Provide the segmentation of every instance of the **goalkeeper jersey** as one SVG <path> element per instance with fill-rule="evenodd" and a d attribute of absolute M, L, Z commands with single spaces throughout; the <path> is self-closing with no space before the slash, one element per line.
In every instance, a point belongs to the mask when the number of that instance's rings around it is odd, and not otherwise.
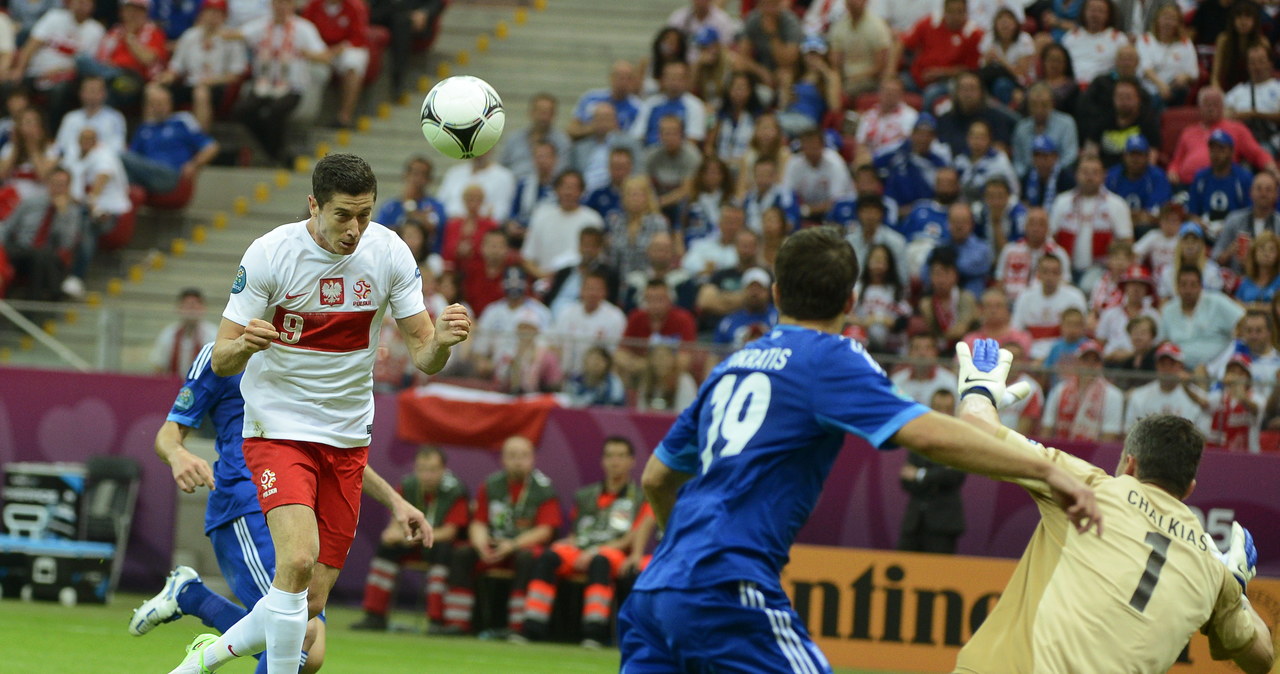
<path fill-rule="evenodd" d="M 861 345 L 847 338 L 789 325 L 780 325 L 722 361 L 705 381 L 695 401 L 681 414 L 655 453 L 671 469 L 695 475 L 681 489 L 664 535 L 651 564 L 635 584 L 638 590 L 705 588 L 710 584 L 749 580 L 767 587 L 777 586 L 795 535 L 811 513 L 846 433 L 858 435 L 875 447 L 892 448 L 891 438 L 908 422 L 928 412 L 928 408 L 900 395 Z"/>
<path fill-rule="evenodd" d="M 1195 630 L 1202 629 L 1229 655 L 1251 644 L 1255 628 L 1242 603 L 1240 585 L 1217 558 L 1214 544 L 1189 508 L 1169 493 L 1127 475 L 1115 477 L 1080 459 L 1029 440 L 1015 432 L 1004 430 L 1008 438 L 1063 468 L 1092 487 L 1105 521 L 1105 534 L 1077 533 L 1042 481 L 1015 481 L 1033 496 L 1042 518 L 995 609 L 958 655 L 957 673 L 1167 672 Z"/>

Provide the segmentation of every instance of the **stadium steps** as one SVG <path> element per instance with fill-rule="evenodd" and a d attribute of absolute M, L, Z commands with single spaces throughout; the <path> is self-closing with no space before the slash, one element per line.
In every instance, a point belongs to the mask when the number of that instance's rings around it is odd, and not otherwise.
<path fill-rule="evenodd" d="M 173 304 L 179 288 L 200 287 L 209 301 L 209 319 L 216 322 L 242 252 L 258 235 L 280 224 L 305 217 L 310 173 L 280 169 L 211 167 L 204 172 L 190 206 L 182 213 L 142 212 L 131 248 L 99 255 L 87 284 L 98 302 L 68 306 L 67 318 L 54 325 L 54 336 L 89 363 L 128 372 L 148 372 L 147 358 L 155 333 L 173 319 Z M 542 90 L 559 98 L 559 121 L 565 123 L 580 92 L 606 84 L 609 64 L 620 57 L 635 60 L 647 56 L 652 37 L 682 0 L 647 0 L 602 4 L 595 0 L 548 0 L 545 9 L 454 0 L 444 17 L 442 31 L 430 56 L 419 56 L 415 65 L 428 84 L 434 83 L 443 63 L 451 74 L 473 74 L 490 82 L 505 100 L 508 132 L 526 126 L 529 97 Z M 419 105 L 424 91 L 413 91 L 406 104 L 386 103 L 389 95 L 384 77 L 371 88 L 362 104 L 370 118 L 367 130 L 351 132 L 345 146 L 337 132 L 317 127 L 311 131 L 312 148 L 352 152 L 368 159 L 380 179 L 381 202 L 401 190 L 400 175 L 406 158 L 424 153 L 435 163 L 437 180 L 453 162 L 432 151 L 419 134 Z M 42 367 L 67 367 L 53 353 L 7 331 L 0 335 L 0 363 Z M 105 312 L 118 317 L 122 345 L 118 356 L 99 361 L 98 348 Z M 509 37 L 497 39 L 494 27 L 505 21 Z M 186 252 L 175 255 L 174 239 L 182 239 Z M 488 50 L 478 51 L 476 40 L 487 35 Z M 238 199 L 247 207 L 243 215 L 235 214 Z"/>

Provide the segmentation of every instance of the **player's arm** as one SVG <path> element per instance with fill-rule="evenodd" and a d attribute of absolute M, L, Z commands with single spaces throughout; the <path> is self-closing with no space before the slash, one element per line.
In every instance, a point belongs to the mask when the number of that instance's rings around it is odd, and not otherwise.
<path fill-rule="evenodd" d="M 465 307 L 459 304 L 452 304 L 444 310 L 433 326 L 428 312 L 422 311 L 402 319 L 397 319 L 397 325 L 412 357 L 415 367 L 426 374 L 434 374 L 440 371 L 448 361 L 451 347 L 465 340 L 470 333 L 472 322 Z"/>
<path fill-rule="evenodd" d="M 1231 660 L 1248 674 L 1267 674 L 1275 663 L 1275 647 L 1269 628 L 1244 595 L 1239 595 L 1239 606 L 1231 609 L 1226 613 L 1216 613 L 1203 630 L 1208 638 L 1211 657 L 1216 660 Z M 1247 640 L 1244 646 L 1234 649 L 1229 648 L 1224 640 L 1224 631 L 1229 632 L 1240 628 L 1252 631 L 1252 637 Z M 1232 623 L 1240 627 L 1232 628 Z"/>
<path fill-rule="evenodd" d="M 693 474 L 672 468 L 662 461 L 656 452 L 648 459 L 641 480 L 642 487 L 654 513 L 654 518 L 659 526 L 664 528 L 674 507 L 679 488 L 693 476 Z"/>
<path fill-rule="evenodd" d="M 191 429 L 187 426 L 168 420 L 162 424 L 156 435 L 154 446 L 157 456 L 171 467 L 174 479 L 179 488 L 188 493 L 193 493 L 198 486 L 207 486 L 211 491 L 216 487 L 212 469 L 207 461 L 189 451 L 184 445 L 185 438 Z"/>
<path fill-rule="evenodd" d="M 268 348 L 279 335 L 272 325 L 260 319 L 251 319 L 247 325 L 242 325 L 223 317 L 221 322 L 212 355 L 211 364 L 214 373 L 220 376 L 231 376 L 243 372 L 251 356 Z"/>
<path fill-rule="evenodd" d="M 377 500 L 388 508 L 392 514 L 392 521 L 398 525 L 406 542 L 421 542 L 424 547 L 430 547 L 434 541 L 432 528 L 421 511 L 406 500 L 370 466 L 365 466 L 363 478 L 363 492 Z"/>

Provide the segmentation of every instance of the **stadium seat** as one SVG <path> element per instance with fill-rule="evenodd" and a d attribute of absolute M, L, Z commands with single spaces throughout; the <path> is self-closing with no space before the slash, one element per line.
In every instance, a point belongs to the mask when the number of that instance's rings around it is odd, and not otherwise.
<path fill-rule="evenodd" d="M 1161 117 L 1161 163 L 1167 166 L 1176 149 L 1182 130 L 1200 120 L 1200 114 L 1197 106 L 1177 106 L 1166 109 Z"/>
<path fill-rule="evenodd" d="M 180 210 L 186 207 L 193 197 L 196 181 L 184 175 L 175 189 L 166 193 L 146 193 L 144 203 L 147 206 L 154 209 L 167 211 Z"/>
<path fill-rule="evenodd" d="M 136 227 L 136 221 L 137 205 L 142 202 L 137 200 L 135 189 L 139 190 L 142 188 L 131 188 L 130 195 L 134 205 L 132 209 L 118 218 L 116 225 L 111 231 L 99 236 L 98 245 L 100 249 L 110 251 L 118 250 L 127 246 L 132 240 Z M 145 201 L 145 191 L 141 198 Z"/>
<path fill-rule="evenodd" d="M 381 72 L 386 56 L 386 50 L 391 40 L 390 31 L 382 26 L 370 24 L 368 33 L 370 58 L 363 85 L 366 88 L 372 86 Z"/>

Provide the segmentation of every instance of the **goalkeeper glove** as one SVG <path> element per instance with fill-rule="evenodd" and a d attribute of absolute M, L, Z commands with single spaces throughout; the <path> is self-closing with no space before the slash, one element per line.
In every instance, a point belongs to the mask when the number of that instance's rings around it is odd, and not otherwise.
<path fill-rule="evenodd" d="M 999 410 L 1027 397 L 1031 391 L 1029 384 L 1021 382 L 1006 387 L 1006 380 L 1012 361 L 1013 356 L 1009 351 L 1000 349 L 997 341 L 990 339 L 980 339 L 975 341 L 972 353 L 967 343 L 961 342 L 956 345 L 956 353 L 958 364 L 958 392 L 961 399 L 971 393 L 982 395 L 989 398 Z"/>
<path fill-rule="evenodd" d="M 1247 584 L 1256 574 L 1257 553 L 1251 533 L 1237 522 L 1233 522 L 1227 550 L 1218 554 L 1220 559 L 1241 586 L 1242 592 L 1247 588 Z"/>

